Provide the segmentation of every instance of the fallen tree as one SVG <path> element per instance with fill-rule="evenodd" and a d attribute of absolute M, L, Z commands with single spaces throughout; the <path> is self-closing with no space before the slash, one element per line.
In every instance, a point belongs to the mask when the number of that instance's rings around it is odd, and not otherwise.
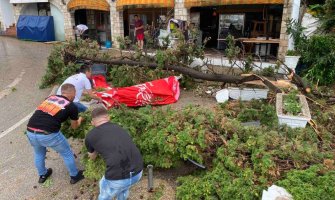
<path fill-rule="evenodd" d="M 172 70 L 191 77 L 197 79 L 201 79 L 201 80 L 221 82 L 225 84 L 228 83 L 236 84 L 238 85 L 247 82 L 257 80 L 261 80 L 264 84 L 277 93 L 282 91 L 272 83 L 266 78 L 255 74 L 251 74 L 244 76 L 237 76 L 225 74 L 211 74 L 202 72 L 189 67 L 185 67 L 176 65 L 166 65 L 161 69 L 166 70 Z M 152 68 L 155 69 L 160 67 L 157 63 L 147 62 L 136 61 L 127 59 L 127 60 L 121 58 L 117 59 L 107 60 L 88 57 L 83 57 L 77 58 L 75 54 L 67 51 L 65 51 L 65 57 L 70 58 L 74 58 L 93 62 L 94 63 L 99 63 L 106 64 L 110 66 L 116 65 L 139 66 Z"/>
<path fill-rule="evenodd" d="M 140 67 L 164 71 L 177 72 L 192 78 L 222 83 L 222 87 L 227 84 L 241 85 L 245 83 L 251 84 L 255 81 L 259 81 L 270 89 L 276 93 L 283 91 L 280 88 L 292 87 L 292 84 L 295 84 L 305 92 L 305 94 L 311 91 L 309 86 L 303 80 L 281 61 L 278 60 L 277 65 L 282 68 L 287 73 L 280 76 L 287 76 L 290 83 L 282 85 L 284 81 L 277 77 L 271 80 L 260 73 L 251 72 L 252 70 L 261 71 L 253 62 L 250 56 L 246 57 L 242 50 L 234 46 L 234 43 L 230 42 L 226 53 L 232 66 L 222 66 L 229 69 L 223 72 L 218 72 L 214 70 L 208 70 L 206 73 L 201 70 L 203 66 L 210 69 L 209 64 L 205 62 L 204 56 L 203 47 L 199 47 L 193 44 L 183 43 L 179 44 L 176 49 L 157 49 L 155 56 L 148 56 L 147 51 L 143 52 L 135 49 L 130 55 L 125 55 L 120 49 L 120 56 L 111 55 L 107 52 L 103 52 L 99 51 L 99 46 L 94 42 L 83 40 L 69 42 L 60 46 L 56 46 L 49 57 L 48 69 L 46 74 L 43 78 L 41 88 L 50 86 L 55 83 L 61 83 L 69 76 L 75 73 L 78 68 L 77 62 L 84 60 L 85 62 L 106 64 L 111 68 L 117 66 L 121 66 Z M 198 58 L 202 59 L 203 64 L 196 67 L 190 67 L 191 63 Z M 237 67 L 239 71 L 236 74 L 234 71 Z M 272 75 L 276 76 L 275 70 Z"/>

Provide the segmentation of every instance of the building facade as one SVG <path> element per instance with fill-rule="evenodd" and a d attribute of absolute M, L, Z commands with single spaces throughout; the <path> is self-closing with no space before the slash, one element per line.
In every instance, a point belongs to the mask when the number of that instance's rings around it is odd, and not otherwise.
<path fill-rule="evenodd" d="M 280 39 L 278 51 L 279 58 L 283 56 L 288 48 L 293 48 L 289 41 L 290 39 L 286 33 L 286 20 L 292 18 L 296 19 L 297 13 L 300 6 L 300 0 L 0 0 L 0 22 L 4 30 L 8 28 L 8 24 L 17 22 L 19 15 L 44 15 L 53 16 L 54 20 L 56 40 L 62 41 L 74 38 L 73 26 L 80 24 L 84 24 L 88 26 L 89 30 L 87 35 L 103 42 L 109 40 L 117 45 L 117 37 L 129 36 L 132 38 L 134 34 L 133 15 L 139 15 L 145 23 L 145 24 L 155 26 L 162 17 L 168 18 L 172 17 L 192 23 L 199 27 L 202 31 L 203 37 L 210 36 L 212 39 L 212 47 L 220 48 L 219 39 L 229 25 L 234 24 L 234 28 L 235 33 L 242 37 L 263 37 L 265 32 L 271 32 L 270 36 L 265 36 Z M 266 20 L 266 26 L 263 24 Z M 3 10 L 7 10 L 6 14 Z"/>

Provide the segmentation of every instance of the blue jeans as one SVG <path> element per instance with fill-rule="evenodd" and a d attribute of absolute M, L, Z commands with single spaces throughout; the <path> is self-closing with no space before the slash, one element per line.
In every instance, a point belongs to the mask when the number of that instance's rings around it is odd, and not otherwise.
<path fill-rule="evenodd" d="M 118 200 L 126 200 L 129 194 L 129 190 L 131 186 L 138 182 L 141 179 L 142 175 L 142 170 L 141 172 L 136 175 L 137 176 L 132 176 L 133 171 L 132 173 L 131 171 L 130 178 L 126 179 L 118 180 L 108 180 L 103 176 L 99 183 L 100 189 L 100 193 L 98 197 L 98 200 L 110 200 L 116 196 Z"/>
<path fill-rule="evenodd" d="M 47 169 L 45 166 L 46 147 L 50 147 L 61 155 L 63 159 L 68 171 L 70 175 L 71 176 L 75 176 L 78 174 L 78 170 L 76 166 L 75 161 L 74 155 L 66 139 L 63 134 L 59 131 L 59 132 L 48 134 L 50 135 L 38 134 L 27 131 L 27 135 L 28 139 L 34 150 L 34 160 L 39 176 L 45 175 L 47 171 Z"/>
<path fill-rule="evenodd" d="M 86 106 L 79 102 L 73 102 L 76 106 L 78 109 L 79 114 L 81 112 L 85 112 L 88 108 Z"/>

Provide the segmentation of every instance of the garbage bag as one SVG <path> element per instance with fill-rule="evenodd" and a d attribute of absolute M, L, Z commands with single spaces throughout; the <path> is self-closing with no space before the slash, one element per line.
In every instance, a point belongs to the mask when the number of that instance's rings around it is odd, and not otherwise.
<path fill-rule="evenodd" d="M 263 189 L 262 200 L 293 200 L 293 198 L 284 188 L 274 185 L 268 188 L 268 191 L 264 190 Z"/>

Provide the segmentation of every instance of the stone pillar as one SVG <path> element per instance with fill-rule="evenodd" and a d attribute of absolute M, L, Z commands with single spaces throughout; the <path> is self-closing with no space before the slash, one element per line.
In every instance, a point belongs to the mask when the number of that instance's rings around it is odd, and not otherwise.
<path fill-rule="evenodd" d="M 283 60 L 288 48 L 288 43 L 289 37 L 286 32 L 287 28 L 286 23 L 287 20 L 291 18 L 292 6 L 292 4 L 293 0 L 284 0 L 283 11 L 281 26 L 280 37 L 280 42 L 278 52 L 278 59 L 282 59 Z"/>
<path fill-rule="evenodd" d="M 115 1 L 110 3 L 110 12 L 111 30 L 111 36 L 113 44 L 114 47 L 119 48 L 119 45 L 117 41 L 117 37 L 122 36 L 120 37 L 124 37 L 124 29 L 123 10 L 117 10 L 116 7 L 116 3 Z"/>
<path fill-rule="evenodd" d="M 190 9 L 186 8 L 185 8 L 184 4 L 184 0 L 175 0 L 174 14 L 174 18 L 177 19 L 187 21 L 189 22 L 190 20 Z"/>
<path fill-rule="evenodd" d="M 67 11 L 63 12 L 64 20 L 65 38 L 65 40 L 70 40 L 75 38 L 74 33 L 73 27 L 75 24 L 74 12 L 70 12 L 66 10 Z"/>
<path fill-rule="evenodd" d="M 13 6 L 14 16 L 15 25 L 17 23 L 19 16 L 20 15 L 22 10 L 26 4 L 16 4 L 16 6 Z"/>

